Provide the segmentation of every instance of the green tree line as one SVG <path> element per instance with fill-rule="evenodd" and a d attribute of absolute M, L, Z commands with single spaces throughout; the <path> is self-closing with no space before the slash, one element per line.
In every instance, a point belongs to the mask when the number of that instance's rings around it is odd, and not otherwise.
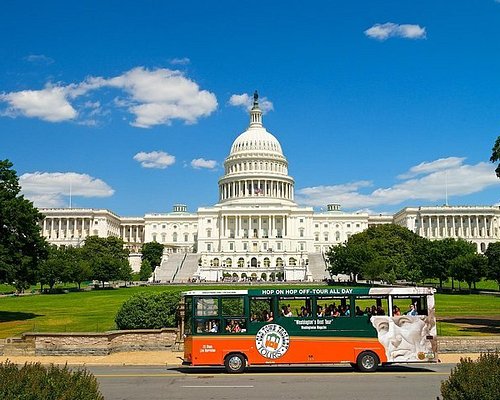
<path fill-rule="evenodd" d="M 350 237 L 346 243 L 331 247 L 327 253 L 329 263 L 328 270 L 331 275 L 344 274 L 349 274 L 354 282 L 359 276 L 369 280 L 381 280 L 393 283 L 398 280 L 417 283 L 429 279 L 437 279 L 441 288 L 445 280 L 452 279 L 452 283 L 456 281 L 467 283 L 470 289 L 483 278 L 495 280 L 500 286 L 500 242 L 490 243 L 484 255 L 477 253 L 475 245 L 462 239 L 456 239 L 450 238 L 432 241 L 421 237 L 406 228 L 395 225 L 390 224 L 371 227 L 364 231 Z"/>

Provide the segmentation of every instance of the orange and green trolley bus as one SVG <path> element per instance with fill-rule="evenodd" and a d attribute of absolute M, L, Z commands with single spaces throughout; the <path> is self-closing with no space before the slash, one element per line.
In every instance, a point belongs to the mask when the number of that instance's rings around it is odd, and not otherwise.
<path fill-rule="evenodd" d="M 320 364 L 349 364 L 359 371 L 368 372 L 376 371 L 379 365 L 394 363 L 437 362 L 437 345 L 434 297 L 434 289 L 422 287 L 291 287 L 283 288 L 236 290 L 195 290 L 182 293 L 184 342 L 184 364 L 195 366 L 224 366 L 228 373 L 242 373 L 247 366 L 266 365 Z"/>

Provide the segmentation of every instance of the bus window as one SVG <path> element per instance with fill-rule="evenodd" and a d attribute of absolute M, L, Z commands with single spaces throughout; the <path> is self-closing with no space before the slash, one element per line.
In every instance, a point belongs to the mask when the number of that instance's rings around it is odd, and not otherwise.
<path fill-rule="evenodd" d="M 184 332 L 187 336 L 188 335 L 192 333 L 191 329 L 192 321 L 192 298 L 190 297 L 186 297 L 185 302 L 185 315 Z"/>
<path fill-rule="evenodd" d="M 196 322 L 196 333 L 219 333 L 220 329 L 220 325 L 218 320 L 212 319 L 197 319 Z"/>
<path fill-rule="evenodd" d="M 372 295 L 374 296 L 358 296 L 355 298 L 354 311 L 355 316 L 359 317 L 361 316 L 384 315 L 389 315 L 389 307 L 388 296 Z"/>
<path fill-rule="evenodd" d="M 350 301 L 349 297 L 345 296 L 338 296 L 334 297 L 330 296 L 317 297 L 316 314 L 317 317 L 347 317 L 351 316 L 351 308 Z"/>
<path fill-rule="evenodd" d="M 221 297 L 222 306 L 221 304 L 222 310 L 222 316 L 244 316 L 244 298 L 240 296 L 241 297 Z"/>
<path fill-rule="evenodd" d="M 196 316 L 218 316 L 218 297 L 201 297 L 195 299 L 196 305 L 195 307 L 196 311 Z"/>
<path fill-rule="evenodd" d="M 279 297 L 279 308 L 281 317 L 285 316 L 304 317 L 310 317 L 314 316 L 312 313 L 312 299 L 309 297 L 301 297 L 294 296 L 290 297 Z"/>
<path fill-rule="evenodd" d="M 274 310 L 273 299 L 272 297 L 250 297 L 250 322 L 269 322 L 274 319 L 273 310 Z"/>
<path fill-rule="evenodd" d="M 226 318 L 224 319 L 225 325 L 225 332 L 228 333 L 234 334 L 241 333 L 245 333 L 246 331 L 246 319 L 244 318 Z"/>
<path fill-rule="evenodd" d="M 428 308 L 426 298 L 426 296 L 393 295 L 393 315 L 395 316 L 408 314 L 409 315 L 428 315 Z"/>

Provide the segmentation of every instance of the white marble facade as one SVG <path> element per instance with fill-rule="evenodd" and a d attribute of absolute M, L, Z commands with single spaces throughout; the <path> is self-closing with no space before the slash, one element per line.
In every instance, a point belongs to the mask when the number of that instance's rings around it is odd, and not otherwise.
<path fill-rule="evenodd" d="M 478 207 L 406 207 L 394 215 L 370 215 L 366 213 L 348 213 L 341 211 L 339 204 L 329 204 L 326 211 L 316 212 L 310 207 L 299 206 L 294 200 L 294 179 L 288 175 L 288 162 L 277 139 L 265 129 L 262 123 L 262 114 L 255 96 L 248 129 L 236 138 L 224 163 L 224 174 L 219 180 L 219 202 L 211 207 L 203 207 L 192 213 L 182 204 L 174 205 L 171 213 L 149 213 L 141 217 L 121 217 L 110 211 L 98 209 L 40 209 L 46 217 L 42 224 L 42 233 L 51 244 L 80 246 L 88 235 L 121 237 L 131 252 L 131 264 L 136 272 L 140 266 L 140 248 L 143 243 L 154 241 L 165 245 L 164 258 L 173 253 L 197 253 L 199 266 L 195 276 L 211 281 L 219 280 L 224 274 L 254 276 L 277 274 L 288 280 L 312 280 L 309 262 L 313 255 L 323 254 L 332 246 L 345 242 L 351 235 L 362 231 L 373 225 L 393 223 L 403 226 L 429 239 L 439 239 L 447 237 L 462 238 L 474 242 L 482 253 L 490 243 L 499 240 L 500 208 L 496 206 Z"/>

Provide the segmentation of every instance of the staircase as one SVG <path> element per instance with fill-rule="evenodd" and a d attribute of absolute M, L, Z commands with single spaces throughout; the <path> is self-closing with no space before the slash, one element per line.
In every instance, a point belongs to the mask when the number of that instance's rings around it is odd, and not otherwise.
<path fill-rule="evenodd" d="M 327 264 L 322 253 L 308 253 L 308 265 L 309 273 L 312 277 L 312 281 L 321 281 L 326 278 L 330 278 L 330 274 L 326 269 Z"/>
<path fill-rule="evenodd" d="M 155 273 L 155 279 L 163 283 L 172 282 L 174 279 L 183 262 L 186 255 L 185 253 L 172 253 L 168 258 L 164 257 L 159 267 L 156 268 Z"/>
<path fill-rule="evenodd" d="M 198 265 L 199 255 L 195 253 L 186 253 L 184 259 L 182 263 L 172 282 L 187 282 L 188 279 L 192 279 L 196 273 L 198 269 Z"/>

